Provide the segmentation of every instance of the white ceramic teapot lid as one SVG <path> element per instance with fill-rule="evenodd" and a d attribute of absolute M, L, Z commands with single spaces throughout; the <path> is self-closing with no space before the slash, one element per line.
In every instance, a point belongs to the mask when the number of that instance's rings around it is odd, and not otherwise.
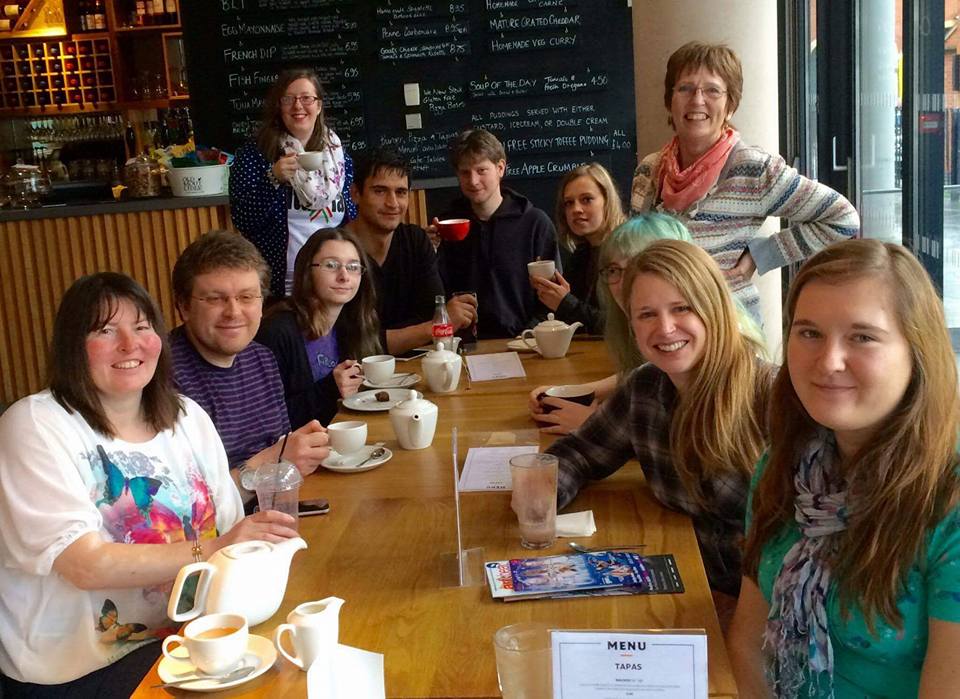
<path fill-rule="evenodd" d="M 390 414 L 403 415 L 408 415 L 423 414 L 438 410 L 437 405 L 423 398 L 418 398 L 416 390 L 409 390 L 407 398 L 390 409 Z"/>
<path fill-rule="evenodd" d="M 553 313 L 548 313 L 547 318 L 548 319 L 541 322 L 535 326 L 534 330 L 543 330 L 550 331 L 567 330 L 570 326 L 562 321 L 556 320 Z"/>
<path fill-rule="evenodd" d="M 434 349 L 429 351 L 424 357 L 425 360 L 429 360 L 450 361 L 459 356 L 458 354 L 450 350 L 444 349 L 442 343 L 437 342 Z"/>

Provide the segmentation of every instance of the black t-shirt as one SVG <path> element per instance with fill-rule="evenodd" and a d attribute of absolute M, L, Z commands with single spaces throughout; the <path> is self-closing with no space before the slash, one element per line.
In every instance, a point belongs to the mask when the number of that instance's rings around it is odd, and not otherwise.
<path fill-rule="evenodd" d="M 435 252 L 424 230 L 412 224 L 400 224 L 393 234 L 387 256 L 382 266 L 371 260 L 371 271 L 377 294 L 377 306 L 382 331 L 406 327 L 432 319 L 437 295 L 444 295 L 444 289 L 438 270 Z"/>

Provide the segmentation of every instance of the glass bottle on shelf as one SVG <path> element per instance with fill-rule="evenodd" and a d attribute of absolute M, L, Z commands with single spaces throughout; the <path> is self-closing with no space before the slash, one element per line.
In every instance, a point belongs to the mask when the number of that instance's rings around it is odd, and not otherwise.
<path fill-rule="evenodd" d="M 93 0 L 93 9 L 92 13 L 93 17 L 93 29 L 97 31 L 102 31 L 106 30 L 106 16 L 104 0 Z"/>
<path fill-rule="evenodd" d="M 136 0 L 135 5 L 135 17 L 134 26 L 146 26 L 146 0 Z"/>
<path fill-rule="evenodd" d="M 165 0 L 165 16 L 164 20 L 166 24 L 176 24 L 178 19 L 177 14 L 177 7 L 176 0 Z"/>

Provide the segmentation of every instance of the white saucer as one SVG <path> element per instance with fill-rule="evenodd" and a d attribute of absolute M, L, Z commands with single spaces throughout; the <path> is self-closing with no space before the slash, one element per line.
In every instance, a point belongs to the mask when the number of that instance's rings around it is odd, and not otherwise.
<path fill-rule="evenodd" d="M 393 455 L 389 449 L 382 447 L 385 453 L 380 457 L 372 459 L 360 465 L 375 449 L 380 448 L 374 445 L 365 445 L 362 449 L 348 455 L 342 455 L 332 449 L 328 457 L 320 464 L 325 468 L 332 471 L 348 473 L 362 472 L 373 469 L 389 461 Z"/>
<path fill-rule="evenodd" d="M 537 352 L 537 344 L 535 339 L 529 338 L 530 345 L 526 344 L 522 339 L 515 339 L 507 342 L 507 348 L 514 351 L 523 352 Z"/>
<path fill-rule="evenodd" d="M 349 409 L 359 411 L 386 411 L 409 397 L 410 389 L 389 388 L 391 389 L 384 389 L 363 391 L 343 399 L 342 404 Z M 381 391 L 386 391 L 389 396 L 389 400 L 385 401 L 378 401 L 375 394 Z M 422 398 L 424 394 L 417 392 L 417 398 Z"/>
<path fill-rule="evenodd" d="M 277 650 L 269 639 L 250 633 L 248 640 L 248 647 L 241 663 L 257 668 L 247 676 L 230 682 L 220 683 L 199 677 L 194 681 L 180 685 L 177 689 L 200 692 L 213 692 L 244 684 L 263 674 L 272 667 L 277 657 Z M 163 682 L 175 682 L 184 678 L 176 676 L 196 670 L 195 665 L 188 660 L 186 647 L 180 646 L 172 651 L 174 658 L 163 656 L 158 667 L 158 675 Z"/>
<path fill-rule="evenodd" d="M 394 375 L 383 382 L 373 382 L 368 379 L 364 380 L 363 385 L 373 388 L 407 388 L 415 385 L 420 382 L 422 378 L 419 374 L 413 373 L 400 373 Z"/>

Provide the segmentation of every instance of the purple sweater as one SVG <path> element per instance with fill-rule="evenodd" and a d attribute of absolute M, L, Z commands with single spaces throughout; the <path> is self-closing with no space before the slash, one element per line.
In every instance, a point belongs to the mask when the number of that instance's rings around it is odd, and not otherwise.
<path fill-rule="evenodd" d="M 226 449 L 230 468 L 238 467 L 252 456 L 272 445 L 291 429 L 284 401 L 284 390 L 274 356 L 268 348 L 256 342 L 252 342 L 236 356 L 230 368 L 217 367 L 209 363 L 197 352 L 181 326 L 170 333 L 170 338 L 173 357 L 175 381 L 180 392 L 197 402 L 209 415 L 217 429 Z"/>

